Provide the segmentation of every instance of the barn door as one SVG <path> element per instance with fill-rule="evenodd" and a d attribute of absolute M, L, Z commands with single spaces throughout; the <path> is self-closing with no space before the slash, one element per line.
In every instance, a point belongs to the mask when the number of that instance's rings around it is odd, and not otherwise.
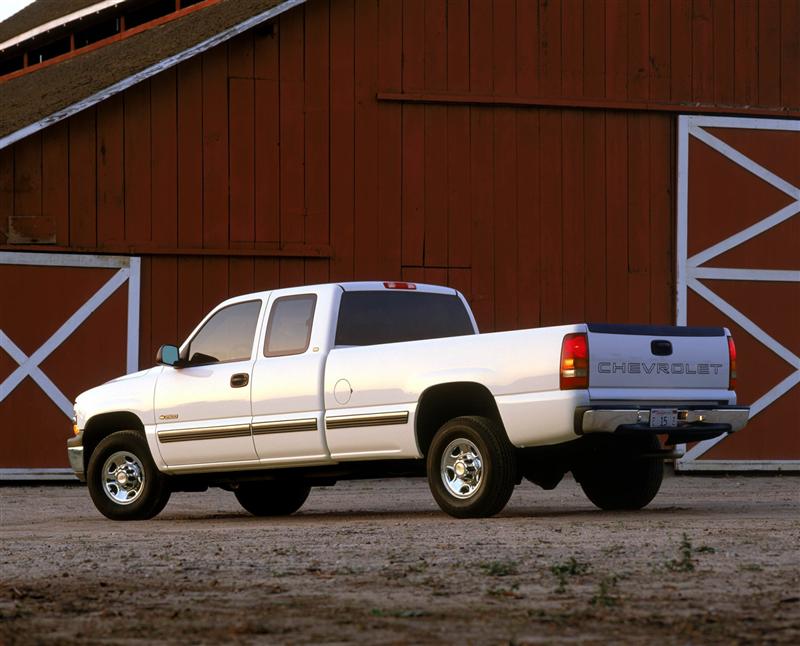
<path fill-rule="evenodd" d="M 138 369 L 139 293 L 139 258 L 77 255 L 0 252 L 0 425 L 0 479 L 48 478 L 69 476 L 65 442 L 71 433 L 74 399 L 80 392 L 115 377 Z"/>
<path fill-rule="evenodd" d="M 738 402 L 752 405 L 750 426 L 733 436 L 705 441 L 689 447 L 684 457 L 675 464 L 679 471 L 800 469 L 800 291 L 800 121 L 763 119 L 683 116 L 679 120 L 677 324 L 684 325 L 726 325 L 732 332 L 738 349 Z"/>

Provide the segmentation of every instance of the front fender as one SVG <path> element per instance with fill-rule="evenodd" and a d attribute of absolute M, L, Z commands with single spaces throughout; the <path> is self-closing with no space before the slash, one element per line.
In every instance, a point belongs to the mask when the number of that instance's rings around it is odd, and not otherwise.
<path fill-rule="evenodd" d="M 155 416 L 153 408 L 153 400 L 155 387 L 158 376 L 163 368 L 159 366 L 154 368 L 118 378 L 84 392 L 76 398 L 75 407 L 76 420 L 79 429 L 83 431 L 90 419 L 108 413 L 128 412 L 137 416 L 145 426 L 155 424 Z"/>

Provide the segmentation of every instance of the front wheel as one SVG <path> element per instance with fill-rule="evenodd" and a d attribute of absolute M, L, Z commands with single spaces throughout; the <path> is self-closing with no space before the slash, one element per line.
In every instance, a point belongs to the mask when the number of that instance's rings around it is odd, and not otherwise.
<path fill-rule="evenodd" d="M 255 482 L 241 483 L 234 491 L 237 500 L 245 510 L 256 516 L 280 516 L 289 515 L 299 510 L 309 496 L 310 486 L 298 482 L 265 481 L 263 482 Z"/>
<path fill-rule="evenodd" d="M 488 418 L 471 416 L 452 419 L 441 427 L 434 437 L 427 455 L 427 471 L 429 485 L 434 498 L 442 510 L 453 517 L 462 518 L 475 518 L 490 517 L 502 511 L 512 494 L 516 479 L 516 455 L 502 428 L 494 421 Z"/>
<path fill-rule="evenodd" d="M 164 508 L 171 496 L 167 477 L 158 470 L 152 459 L 146 439 L 140 432 L 125 430 L 113 433 L 101 441 L 91 455 L 87 473 L 87 484 L 92 499 L 97 509 L 108 518 L 115 520 L 142 520 L 152 518 Z"/>

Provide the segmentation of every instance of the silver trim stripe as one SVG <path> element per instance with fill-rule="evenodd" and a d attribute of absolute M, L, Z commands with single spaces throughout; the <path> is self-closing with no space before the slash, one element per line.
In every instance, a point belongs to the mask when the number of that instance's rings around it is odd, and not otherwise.
<path fill-rule="evenodd" d="M 325 423 L 327 429 L 353 428 L 360 427 L 395 425 L 402 425 L 408 422 L 409 414 L 407 410 L 400 412 L 391 412 L 372 414 L 346 415 L 327 417 Z"/>
<path fill-rule="evenodd" d="M 285 420 L 270 422 L 261 422 L 250 425 L 238 425 L 158 431 L 158 438 L 161 443 L 202 440 L 219 439 L 256 435 L 279 433 L 317 431 L 317 421 L 313 418 L 293 420 Z"/>
<path fill-rule="evenodd" d="M 280 433 L 301 432 L 314 432 L 318 430 L 317 420 L 313 418 L 286 420 L 263 422 L 247 425 L 238 425 L 157 431 L 158 441 L 164 443 L 204 440 L 221 439 Z M 407 424 L 409 417 L 408 411 L 371 414 L 338 416 L 328 417 L 325 423 L 327 429 L 353 428 Z"/>
<path fill-rule="evenodd" d="M 252 424 L 252 431 L 254 435 L 270 434 L 277 433 L 301 432 L 314 431 L 318 431 L 317 420 L 313 418 L 308 419 L 288 420 L 261 422 Z"/>
<path fill-rule="evenodd" d="M 164 443 L 199 440 L 222 439 L 237 437 L 245 437 L 251 435 L 251 429 L 249 424 L 244 425 L 237 425 L 213 427 L 198 429 L 164 430 L 158 431 L 157 435 L 160 442 Z"/>

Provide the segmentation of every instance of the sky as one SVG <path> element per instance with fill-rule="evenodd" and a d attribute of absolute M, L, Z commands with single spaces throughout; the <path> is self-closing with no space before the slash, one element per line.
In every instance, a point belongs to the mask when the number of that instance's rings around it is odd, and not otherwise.
<path fill-rule="evenodd" d="M 34 0 L 0 0 L 0 21 L 4 20 L 32 2 Z"/>

